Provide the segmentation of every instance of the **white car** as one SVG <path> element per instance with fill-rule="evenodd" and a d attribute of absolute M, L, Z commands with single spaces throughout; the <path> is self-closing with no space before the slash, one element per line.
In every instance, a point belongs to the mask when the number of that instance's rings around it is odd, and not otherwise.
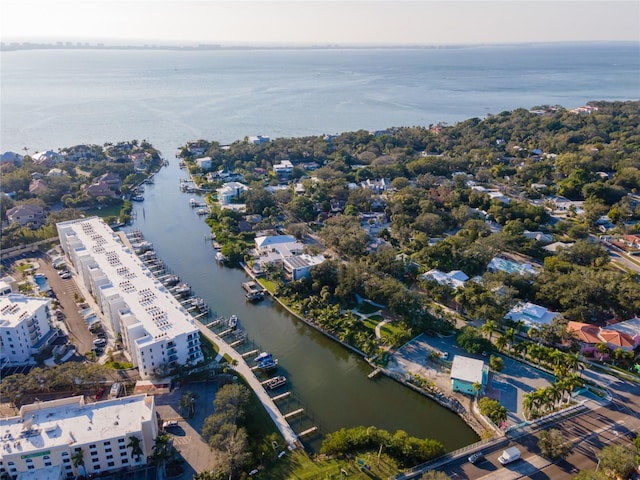
<path fill-rule="evenodd" d="M 163 429 L 171 428 L 173 427 L 177 427 L 178 425 L 178 421 L 172 420 L 168 421 L 165 421 L 163 424 Z"/>
<path fill-rule="evenodd" d="M 68 272 L 66 272 L 61 275 L 60 276 L 61 279 L 69 279 L 71 278 L 71 274 Z"/>

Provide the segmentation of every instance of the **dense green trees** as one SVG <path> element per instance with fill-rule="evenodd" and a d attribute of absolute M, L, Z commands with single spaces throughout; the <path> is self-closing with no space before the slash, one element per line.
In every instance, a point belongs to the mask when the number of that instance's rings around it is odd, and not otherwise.
<path fill-rule="evenodd" d="M 386 454 L 397 460 L 402 467 L 410 467 L 444 454 L 444 446 L 435 440 L 426 439 L 424 440 L 409 436 L 405 431 L 398 431 L 393 434 L 374 427 L 361 427 L 344 429 L 328 434 L 323 441 L 321 448 L 321 453 L 333 455 L 346 455 L 368 450 L 375 450 L 382 446 Z"/>
<path fill-rule="evenodd" d="M 538 443 L 538 447 L 540 448 L 542 455 L 551 459 L 555 460 L 566 457 L 572 449 L 572 445 L 570 444 L 562 431 L 555 429 L 552 429 L 541 432 Z"/>

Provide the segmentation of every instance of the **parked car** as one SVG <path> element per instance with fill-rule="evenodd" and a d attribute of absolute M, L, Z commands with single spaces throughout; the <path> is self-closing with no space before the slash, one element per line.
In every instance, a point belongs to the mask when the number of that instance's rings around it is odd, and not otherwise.
<path fill-rule="evenodd" d="M 69 279 L 71 278 L 71 274 L 68 272 L 61 274 L 60 277 L 62 279 Z"/>
<path fill-rule="evenodd" d="M 165 421 L 163 424 L 163 429 L 171 428 L 173 427 L 177 427 L 178 425 L 178 421 L 172 420 L 168 421 Z"/>
<path fill-rule="evenodd" d="M 95 347 L 104 347 L 107 343 L 106 339 L 102 338 L 98 338 L 93 340 L 93 343 Z"/>
<path fill-rule="evenodd" d="M 479 463 L 485 459 L 484 455 L 482 452 L 478 452 L 473 454 L 468 458 L 468 461 L 473 464 Z"/>

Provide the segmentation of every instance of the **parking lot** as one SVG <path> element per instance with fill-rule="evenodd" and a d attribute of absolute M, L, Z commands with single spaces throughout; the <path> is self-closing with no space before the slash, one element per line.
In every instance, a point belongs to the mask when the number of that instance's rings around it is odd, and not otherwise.
<path fill-rule="evenodd" d="M 156 408 L 163 422 L 170 421 L 177 421 L 177 426 L 172 426 L 166 430 L 172 437 L 174 446 L 182 455 L 185 461 L 183 478 L 190 478 L 194 473 L 212 469 L 214 465 L 214 457 L 207 443 L 203 441 L 200 435 L 206 418 L 213 413 L 213 403 L 218 387 L 218 382 L 198 382 L 180 386 L 167 393 L 155 396 Z M 195 397 L 195 413 L 193 418 L 184 418 L 179 407 L 181 398 L 189 392 Z"/>
<path fill-rule="evenodd" d="M 488 363 L 490 357 L 469 354 L 457 345 L 454 336 L 442 338 L 435 336 L 428 336 L 423 334 L 412 340 L 398 349 L 391 359 L 388 368 L 403 374 L 409 373 L 416 374 L 433 382 L 447 395 L 454 395 L 451 388 L 450 373 L 450 366 L 455 354 L 478 359 Z M 549 386 L 553 380 L 553 376 L 502 355 L 504 367 L 501 372 L 491 372 L 486 389 L 486 395 L 499 401 L 508 411 L 508 425 L 518 424 L 524 421 L 524 415 L 522 409 L 522 401 L 525 394 L 540 387 Z M 443 359 L 445 352 L 448 359 Z"/>

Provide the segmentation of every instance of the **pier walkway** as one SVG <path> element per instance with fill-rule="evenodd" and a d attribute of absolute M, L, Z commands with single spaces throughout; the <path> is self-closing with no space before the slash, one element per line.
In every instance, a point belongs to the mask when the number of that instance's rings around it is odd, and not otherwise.
<path fill-rule="evenodd" d="M 255 375 L 241 354 L 235 350 L 221 338 L 200 322 L 195 322 L 199 329 L 205 336 L 219 347 L 219 354 L 227 356 L 238 363 L 232 368 L 243 376 L 262 403 L 267 412 L 284 438 L 290 449 L 294 449 L 300 446 L 299 438 L 289 424 L 271 397 L 269 396 L 261 382 Z"/>

